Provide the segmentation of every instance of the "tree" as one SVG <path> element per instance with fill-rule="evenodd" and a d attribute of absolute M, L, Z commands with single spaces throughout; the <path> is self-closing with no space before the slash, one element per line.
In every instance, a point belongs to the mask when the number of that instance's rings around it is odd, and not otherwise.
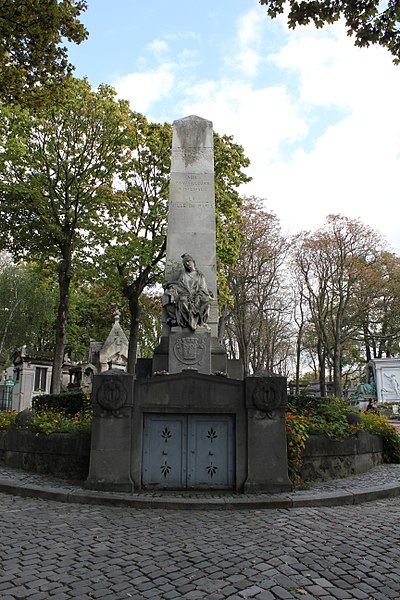
<path fill-rule="evenodd" d="M 119 313 L 120 326 L 127 331 L 129 327 L 129 311 L 124 305 L 123 297 L 119 293 L 118 289 L 110 289 L 101 281 L 97 281 L 95 277 L 88 276 L 88 270 L 85 269 L 85 281 L 80 274 L 78 282 L 76 278 L 71 287 L 70 302 L 70 314 L 67 326 L 67 350 L 73 360 L 87 361 L 90 341 L 104 342 L 109 334 L 117 312 Z"/>
<path fill-rule="evenodd" d="M 354 338 L 355 342 L 363 343 L 367 363 L 373 358 L 391 357 L 399 353 L 400 347 L 400 258 L 389 252 L 385 251 L 377 254 L 375 261 L 361 265 L 360 277 L 357 283 L 356 296 L 357 317 L 359 322 L 359 330 Z"/>
<path fill-rule="evenodd" d="M 129 150 L 121 178 L 122 189 L 117 193 L 118 201 L 115 211 L 104 214 L 103 226 L 98 228 L 98 245 L 105 248 L 105 253 L 97 256 L 98 269 L 109 279 L 109 285 L 117 285 L 128 302 L 131 318 L 129 342 L 128 371 L 134 373 L 142 313 L 141 298 L 144 290 L 162 282 L 166 245 L 167 208 L 172 136 L 172 127 L 168 124 L 150 123 L 142 114 L 131 112 L 127 142 Z M 231 137 L 214 134 L 215 152 L 216 206 L 217 230 L 217 258 L 220 265 L 224 262 L 233 262 L 237 251 L 236 214 L 240 201 L 236 187 L 249 179 L 242 170 L 248 163 L 242 147 L 234 143 Z"/>
<path fill-rule="evenodd" d="M 87 7 L 86 0 L 0 0 L 0 99 L 7 103 L 22 103 L 26 105 L 28 101 L 38 99 L 45 88 L 50 86 L 54 92 L 72 68 L 67 59 L 67 49 L 60 45 L 63 39 L 80 44 L 88 36 L 87 32 L 78 17 Z"/>
<path fill-rule="evenodd" d="M 162 273 L 162 262 L 165 256 L 166 242 L 168 179 L 170 168 L 170 155 L 172 132 L 170 125 L 149 123 L 145 116 L 131 111 L 128 121 L 126 155 L 126 162 L 120 176 L 121 189 L 115 194 L 118 200 L 112 211 L 105 212 L 97 234 L 98 247 L 104 248 L 104 252 L 93 257 L 98 269 L 108 280 L 108 286 L 117 287 L 128 302 L 130 316 L 129 349 L 127 371 L 133 373 L 135 369 L 141 312 L 141 296 L 145 288 L 154 285 L 160 281 Z"/>
<path fill-rule="evenodd" d="M 233 304 L 229 311 L 226 326 L 226 342 L 235 355 L 236 346 L 246 374 L 262 369 L 275 370 L 282 370 L 282 366 L 286 361 L 290 339 L 288 323 L 289 319 L 288 308 L 290 295 L 283 291 L 283 275 L 282 270 L 287 251 L 287 244 L 281 233 L 279 221 L 275 215 L 264 210 L 260 199 L 252 197 L 244 199 L 239 226 L 241 236 L 238 259 L 235 265 L 227 268 L 227 280 L 232 296 Z"/>
<path fill-rule="evenodd" d="M 32 266 L 17 265 L 9 261 L 0 260 L 0 370 L 8 363 L 12 352 L 18 347 L 26 345 L 31 349 L 42 351 L 52 350 L 54 346 L 53 326 L 55 307 L 55 296 L 53 282 L 41 278 L 37 270 Z"/>
<path fill-rule="evenodd" d="M 360 0 L 356 2 L 349 0 L 315 0 L 311 2 L 307 0 L 259 0 L 261 4 L 266 6 L 268 15 L 273 18 L 289 9 L 288 16 L 288 24 L 291 29 L 299 25 L 305 25 L 313 21 L 317 28 L 321 28 L 326 24 L 331 24 L 344 17 L 348 35 L 355 35 L 355 45 L 361 47 L 377 44 L 387 49 L 394 57 L 394 64 L 400 63 L 400 4 L 398 0 L 389 0 L 384 5 L 378 0 Z"/>
<path fill-rule="evenodd" d="M 301 359 L 307 324 L 307 308 L 305 296 L 304 283 L 301 277 L 300 278 L 297 271 L 293 279 L 293 320 L 296 327 L 295 360 L 295 394 L 299 396 L 300 390 Z"/>
<path fill-rule="evenodd" d="M 333 379 L 334 395 L 342 397 L 342 368 L 346 346 L 353 337 L 358 325 L 354 315 L 357 298 L 356 294 L 357 284 L 360 278 L 362 265 L 374 261 L 381 242 L 380 236 L 373 230 L 360 222 L 338 215 L 331 215 L 327 217 L 325 226 L 313 233 L 305 232 L 298 237 L 295 254 L 295 262 L 304 280 L 306 295 L 317 340 L 317 351 L 319 360 L 321 395 L 325 395 L 325 371 L 327 360 L 330 360 L 333 368 Z"/>
<path fill-rule="evenodd" d="M 59 296 L 51 392 L 59 392 L 63 358 L 67 340 L 66 335 L 72 267 L 79 251 L 85 251 L 84 244 L 97 225 L 99 211 L 112 195 L 110 189 L 114 177 L 121 165 L 122 149 L 125 143 L 125 122 L 127 103 L 114 101 L 114 91 L 109 86 L 100 86 L 97 92 L 92 90 L 87 81 L 71 79 L 63 102 L 54 107 L 45 107 L 34 114 L 17 108 L 3 107 L 0 119 L 0 136 L 2 143 L 0 158 L 0 217 L 3 227 L 0 233 L 0 246 L 20 257 L 28 256 L 53 267 L 58 276 Z"/>
<path fill-rule="evenodd" d="M 239 256 L 241 236 L 239 224 L 242 199 L 238 192 L 239 186 L 252 180 L 243 171 L 250 163 L 249 159 L 245 156 L 243 147 L 234 142 L 233 136 L 214 134 L 215 197 L 216 215 L 216 246 L 217 264 L 218 298 L 219 306 L 223 307 L 231 302 L 229 287 L 226 280 L 226 268 L 234 266 Z"/>

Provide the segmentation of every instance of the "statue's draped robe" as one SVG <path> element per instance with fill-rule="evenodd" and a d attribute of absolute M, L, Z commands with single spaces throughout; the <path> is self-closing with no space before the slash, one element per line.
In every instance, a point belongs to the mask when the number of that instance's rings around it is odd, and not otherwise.
<path fill-rule="evenodd" d="M 188 327 L 194 331 L 197 327 L 206 325 L 208 319 L 210 303 L 210 293 L 208 289 L 204 275 L 196 269 L 192 271 L 184 270 L 181 273 L 177 282 L 168 285 L 166 292 L 169 298 L 169 313 L 171 324 L 176 324 L 184 328 Z M 175 309 L 171 312 L 172 304 Z"/>

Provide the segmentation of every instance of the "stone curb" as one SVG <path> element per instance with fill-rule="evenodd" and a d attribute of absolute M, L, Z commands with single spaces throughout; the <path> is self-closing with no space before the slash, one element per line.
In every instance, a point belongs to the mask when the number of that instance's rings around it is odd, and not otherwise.
<path fill-rule="evenodd" d="M 350 505 L 358 504 L 384 498 L 392 498 L 400 495 L 400 484 L 396 483 L 361 488 L 354 491 L 343 489 L 332 492 L 315 492 L 280 494 L 258 494 L 233 497 L 216 496 L 211 498 L 193 497 L 154 496 L 150 494 L 120 494 L 113 492 L 102 492 L 90 490 L 45 486 L 39 486 L 0 479 L 0 492 L 12 495 L 49 500 L 68 503 L 110 506 L 145 509 L 190 510 L 240 510 L 263 509 L 280 509 Z"/>

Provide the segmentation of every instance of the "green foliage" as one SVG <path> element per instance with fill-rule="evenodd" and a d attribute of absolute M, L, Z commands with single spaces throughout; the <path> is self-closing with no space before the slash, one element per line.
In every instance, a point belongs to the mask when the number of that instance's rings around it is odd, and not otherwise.
<path fill-rule="evenodd" d="M 305 410 L 304 415 L 308 418 L 307 431 L 309 435 L 322 435 L 328 438 L 335 439 L 343 439 L 349 436 L 353 435 L 359 431 L 361 427 L 359 425 L 349 424 L 347 420 L 347 416 L 350 411 L 349 407 L 341 400 L 333 398 L 326 403 L 320 404 L 316 409 L 312 408 Z"/>
<path fill-rule="evenodd" d="M 287 440 L 288 462 L 288 473 L 292 482 L 296 487 L 301 485 L 305 482 L 301 479 L 300 472 L 301 472 L 302 460 L 301 456 L 304 449 L 307 438 L 308 438 L 307 427 L 308 420 L 305 416 L 288 412 L 286 415 L 286 430 Z"/>
<path fill-rule="evenodd" d="M 361 415 L 363 422 L 363 426 L 364 430 L 372 434 L 382 436 L 383 440 L 384 461 L 390 463 L 400 463 L 400 436 L 396 428 L 388 422 L 386 418 L 377 414 L 370 412 L 363 412 Z"/>
<path fill-rule="evenodd" d="M 54 433 L 81 433 L 90 434 L 92 426 L 92 413 L 88 410 L 82 410 L 73 415 L 68 415 L 65 411 L 49 410 L 45 410 L 34 415 L 33 421 L 29 428 L 36 433 L 43 433 L 47 435 Z"/>
<path fill-rule="evenodd" d="M 249 159 L 245 156 L 243 146 L 234 143 L 232 136 L 214 134 L 215 197 L 216 213 L 216 249 L 217 257 L 218 299 L 220 307 L 231 302 L 231 295 L 227 283 L 226 268 L 234 266 L 238 258 L 241 239 L 240 225 L 240 210 L 242 206 L 242 200 L 237 190 L 241 184 L 248 182 L 252 179 L 245 174 L 244 169 L 248 167 L 250 163 Z"/>
<path fill-rule="evenodd" d="M 48 279 L 44 279 L 39 271 L 33 266 L 16 265 L 10 262 L 0 263 L 0 364 L 7 364 L 13 351 L 17 348 L 26 345 L 30 350 L 49 351 L 54 348 L 54 335 L 53 326 L 55 315 L 55 292 L 53 282 Z"/>
<path fill-rule="evenodd" d="M 355 35 L 355 45 L 361 47 L 377 44 L 387 49 L 394 57 L 394 64 L 400 63 L 400 6 L 398 0 L 390 0 L 382 6 L 380 0 L 360 0 L 356 2 L 349 0 L 315 0 L 311 1 L 303 0 L 259 0 L 261 5 L 266 5 L 269 17 L 274 18 L 289 8 L 288 17 L 288 24 L 291 29 L 299 25 L 305 25 L 312 21 L 317 28 L 321 28 L 326 24 L 330 24 L 344 18 L 349 36 Z"/>
<path fill-rule="evenodd" d="M 113 324 L 116 311 L 120 312 L 120 324 L 124 331 L 128 331 L 130 320 L 129 312 L 124 299 L 117 289 L 106 286 L 104 282 L 96 282 L 93 277 L 93 282 L 82 282 L 72 287 L 70 298 L 70 316 L 67 329 L 68 349 L 73 360 L 87 361 L 90 341 L 94 340 L 100 342 L 105 341 Z"/>
<path fill-rule="evenodd" d="M 87 32 L 78 18 L 82 12 L 86 10 L 87 4 L 85 0 L 0 0 L 0 98 L 8 103 L 36 104 L 42 100 L 46 92 L 56 93 L 65 76 L 73 70 L 67 59 L 67 49 L 60 45 L 63 39 L 79 44 L 88 36 Z"/>
<path fill-rule="evenodd" d="M 295 486 L 303 483 L 300 478 L 302 460 L 301 456 L 307 438 L 311 435 L 322 435 L 331 439 L 342 439 L 354 435 L 363 430 L 371 434 L 382 436 L 384 447 L 383 460 L 388 463 L 400 463 L 400 436 L 395 427 L 389 423 L 384 417 L 372 412 L 361 412 L 362 423 L 349 424 L 346 417 L 352 410 L 344 400 L 335 398 L 323 399 L 315 397 L 303 397 L 299 396 L 291 398 L 286 416 L 286 425 L 288 449 L 288 463 L 289 475 Z"/>
<path fill-rule="evenodd" d="M 19 412 L 15 411 L 0 411 L 0 431 L 3 431 L 11 429 L 14 427 L 15 420 Z"/>
<path fill-rule="evenodd" d="M 327 398 L 292 396 L 290 400 L 286 417 L 286 424 L 288 451 L 288 466 L 289 476 L 295 486 L 304 484 L 300 477 L 302 462 L 302 454 L 307 438 L 311 435 L 321 435 L 331 439 L 342 439 L 356 434 L 363 426 L 348 424 L 347 415 L 351 410 L 343 400 L 332 398 Z"/>
<path fill-rule="evenodd" d="M 100 86 L 97 92 L 93 91 L 87 81 L 70 79 L 64 101 L 56 106 L 46 107 L 34 113 L 14 107 L 3 106 L 0 115 L 0 137 L 3 143 L 0 154 L 0 192 L 1 204 L 0 217 L 3 225 L 0 238 L 0 244 L 18 258 L 27 254 L 48 264 L 52 261 L 68 260 L 70 253 L 82 248 L 85 241 L 84 231 L 88 232 L 97 222 L 97 211 L 109 197 L 109 188 L 121 160 L 120 151 L 126 136 L 122 124 L 126 104 L 114 100 L 114 91 L 108 86 Z"/>
<path fill-rule="evenodd" d="M 41 397 L 34 397 L 33 419 L 27 427 L 32 431 L 36 433 L 42 433 L 48 435 L 52 433 L 82 433 L 91 434 L 93 413 L 90 399 L 84 397 L 79 399 L 78 394 L 63 394 L 64 398 L 53 396 L 42 396 L 46 400 L 42 403 L 36 401 Z M 0 414 L 0 432 L 13 429 L 18 412 L 16 411 L 2 411 Z M 72 403 L 65 400 L 68 395 L 72 398 Z"/>
<path fill-rule="evenodd" d="M 32 408 L 36 415 L 39 415 L 43 412 L 53 411 L 62 412 L 67 416 L 73 416 L 78 413 L 91 411 L 91 402 L 83 392 L 79 391 L 59 394 L 37 395 L 32 398 Z"/>
<path fill-rule="evenodd" d="M 314 396 L 296 395 L 292 395 L 288 397 L 289 403 L 292 410 L 297 413 L 303 413 L 306 411 L 311 409 L 316 410 L 322 403 L 326 403 L 330 401 L 329 397 Z"/>
<path fill-rule="evenodd" d="M 30 257 L 52 269 L 57 274 L 59 285 L 59 298 L 55 328 L 55 346 L 51 390 L 59 391 L 62 364 L 66 342 L 66 329 L 69 311 L 69 294 L 72 276 L 77 272 L 78 257 L 86 254 L 93 233 L 98 225 L 99 215 L 113 196 L 111 188 L 115 177 L 122 167 L 126 135 L 127 102 L 115 102 L 115 92 L 108 86 L 101 86 L 94 92 L 87 81 L 70 78 L 64 100 L 51 107 L 46 106 L 35 112 L 3 106 L 0 116 L 0 219 L 2 226 L 0 233 L 0 247 L 8 250 L 16 257 Z"/>

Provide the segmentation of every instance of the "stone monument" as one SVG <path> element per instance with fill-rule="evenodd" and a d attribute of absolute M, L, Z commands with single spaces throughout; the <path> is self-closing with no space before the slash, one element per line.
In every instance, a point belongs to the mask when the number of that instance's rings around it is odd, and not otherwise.
<path fill-rule="evenodd" d="M 213 134 L 211 122 L 194 115 L 174 122 L 167 242 L 167 251 L 163 299 L 162 334 L 159 346 L 155 349 L 150 372 L 145 376 L 133 376 L 114 369 L 96 376 L 93 389 L 94 414 L 88 487 L 99 489 L 129 490 L 136 489 L 222 490 L 278 492 L 292 489 L 287 467 L 285 412 L 287 401 L 287 379 L 265 372 L 253 377 L 227 377 L 227 358 L 225 350 L 218 342 L 218 320 L 213 149 Z"/>
<path fill-rule="evenodd" d="M 173 122 L 171 170 L 165 278 L 164 287 L 161 343 L 155 352 L 153 364 L 154 371 L 180 372 L 186 369 L 192 369 L 204 373 L 227 370 L 226 353 L 218 342 L 218 313 L 216 267 L 216 238 L 214 176 L 213 131 L 211 122 L 196 116 L 190 116 Z"/>

